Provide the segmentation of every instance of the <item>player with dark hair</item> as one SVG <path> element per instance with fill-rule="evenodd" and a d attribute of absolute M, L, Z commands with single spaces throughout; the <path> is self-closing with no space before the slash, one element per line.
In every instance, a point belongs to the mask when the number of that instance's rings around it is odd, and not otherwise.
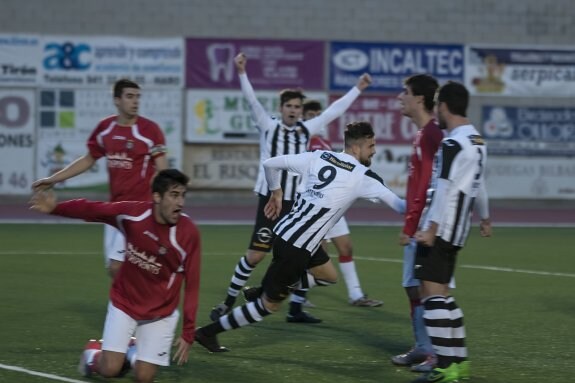
<path fill-rule="evenodd" d="M 140 86 L 129 79 L 120 79 L 113 86 L 113 99 L 118 114 L 102 119 L 87 140 L 87 153 L 53 175 L 36 181 L 31 185 L 34 191 L 44 190 L 56 184 L 85 172 L 93 166 L 98 159 L 106 157 L 110 188 L 110 201 L 151 201 L 149 189 L 153 176 L 158 171 L 167 168 L 165 136 L 156 123 L 139 115 Z M 111 276 L 115 276 L 120 268 L 125 256 L 125 239 L 120 231 L 109 225 L 104 226 L 104 248 L 106 265 Z"/>
<path fill-rule="evenodd" d="M 137 382 L 152 382 L 159 366 L 168 366 L 179 314 L 180 291 L 184 282 L 182 334 L 177 340 L 174 358 L 179 365 L 187 362 L 190 347 L 194 341 L 199 287 L 201 247 L 198 229 L 188 216 L 182 213 L 189 178 L 176 169 L 166 169 L 159 172 L 152 184 L 152 201 L 96 202 L 80 199 L 57 203 L 54 193 L 42 191 L 35 193 L 31 200 L 31 209 L 44 213 L 112 225 L 122 232 L 126 239 L 126 258 L 112 284 L 102 343 L 94 340 L 88 342 L 82 354 L 79 368 L 82 375 L 87 376 L 96 373 L 104 377 L 115 377 L 121 375 L 126 364 L 132 364 Z M 136 345 L 130 339 L 135 335 L 139 339 Z"/>
<path fill-rule="evenodd" d="M 273 248 L 273 259 L 262 281 L 262 291 L 260 296 L 196 331 L 196 340 L 211 352 L 228 351 L 219 345 L 216 334 L 261 321 L 265 317 L 278 310 L 282 301 L 286 299 L 292 289 L 311 284 L 326 286 L 336 282 L 337 275 L 329 257 L 321 247 L 321 242 L 327 233 L 357 198 L 385 203 L 399 213 L 404 213 L 406 203 L 385 186 L 382 179 L 368 168 L 375 153 L 375 140 L 372 126 L 367 122 L 357 122 L 348 125 L 345 134 L 345 151 L 340 153 L 321 150 L 274 157 L 264 161 L 265 176 L 271 195 L 263 210 L 269 219 L 279 219 L 273 230 L 275 237 Z M 281 176 L 284 171 L 300 174 L 306 182 L 289 214 L 282 216 L 284 198 L 281 186 Z"/>
<path fill-rule="evenodd" d="M 258 194 L 259 199 L 255 225 L 247 252 L 237 264 L 230 282 L 225 300 L 213 308 L 209 318 L 214 321 L 230 312 L 240 292 L 247 282 L 254 269 L 264 258 L 266 254 L 270 252 L 275 235 L 272 230 L 275 222 L 264 215 L 264 207 L 269 199 L 269 193 L 263 170 L 263 161 L 281 155 L 303 153 L 307 150 L 309 137 L 316 134 L 325 126 L 345 112 L 362 91 L 371 83 L 371 77 L 365 74 L 360 77 L 357 84 L 345 95 L 329 106 L 321 116 L 304 122 L 301 122 L 303 93 L 297 90 L 283 90 L 280 95 L 280 118 L 270 117 L 257 99 L 246 73 L 247 58 L 242 52 L 234 58 L 239 77 L 243 94 L 249 104 L 253 119 L 260 133 L 260 168 L 254 191 Z M 290 210 L 297 193 L 300 176 L 287 171 L 281 171 L 281 185 L 284 191 L 283 196 L 284 200 L 282 216 Z M 302 305 L 305 300 L 305 292 L 301 290 L 298 294 L 299 302 L 292 302 L 287 318 L 287 322 L 304 323 L 318 323 L 322 321 L 302 310 Z"/>
<path fill-rule="evenodd" d="M 370 298 L 363 292 L 356 269 L 353 257 L 353 247 L 349 228 L 345 217 L 342 217 L 326 235 L 322 245 L 327 252 L 328 241 L 333 243 L 338 253 L 338 262 L 341 274 L 347 287 L 349 304 L 358 307 L 377 307 L 383 305 L 383 301 Z M 321 104 L 318 100 L 306 99 L 303 104 L 303 120 L 307 121 L 320 115 L 323 109 Z M 324 150 L 333 151 L 331 144 L 324 131 L 319 134 L 310 137 L 309 150 Z M 297 299 L 297 291 L 290 296 L 292 301 Z"/>
<path fill-rule="evenodd" d="M 485 185 L 484 172 L 487 156 L 486 146 L 482 137 L 466 117 L 469 95 L 467 90 L 461 83 L 449 82 L 438 90 L 435 102 L 435 108 L 440 128 L 445 129 L 447 133 L 436 156 L 436 168 L 433 173 L 432 186 L 435 190 L 423 226 L 415 235 L 416 240 L 423 246 L 418 246 L 414 269 L 415 277 L 421 280 L 421 295 L 424 308 L 423 316 L 426 328 L 437 356 L 437 367 L 414 381 L 414 383 L 433 382 L 449 383 L 470 378 L 470 372 L 463 319 L 463 313 L 450 293 L 448 285 L 453 276 L 458 253 L 463 248 L 470 231 L 473 208 L 478 208 L 480 219 L 480 234 L 484 237 L 491 236 L 491 225 L 489 217 L 488 198 Z"/>
<path fill-rule="evenodd" d="M 404 82 L 404 90 L 397 96 L 400 102 L 402 114 L 410 119 L 419 128 L 413 142 L 409 164 L 406 197 L 407 208 L 404 225 L 400 234 L 399 243 L 404 246 L 402 283 L 410 303 L 411 311 L 411 319 L 415 342 L 414 347 L 406 353 L 394 356 L 391 359 L 394 364 L 404 366 L 411 366 L 411 370 L 415 372 L 428 372 L 436 365 L 436 356 L 426 331 L 423 319 L 423 308 L 421 304 L 419 292 L 420 281 L 414 277 L 413 270 L 417 244 L 413 237 L 419 226 L 425 205 L 432 172 L 434 157 L 443 138 L 443 134 L 434 116 L 434 97 L 439 85 L 436 79 L 426 74 L 419 74 L 408 77 Z"/>

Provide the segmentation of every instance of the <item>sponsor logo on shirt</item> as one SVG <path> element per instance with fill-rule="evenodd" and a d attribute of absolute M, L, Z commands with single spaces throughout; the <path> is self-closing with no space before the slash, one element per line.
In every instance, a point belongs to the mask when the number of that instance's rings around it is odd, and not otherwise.
<path fill-rule="evenodd" d="M 322 159 L 330 163 L 335 166 L 348 171 L 352 171 L 355 167 L 355 165 L 344 161 L 342 161 L 337 158 L 331 154 L 327 152 L 326 152 L 321 155 L 321 159 Z"/>
<path fill-rule="evenodd" d="M 127 153 L 123 152 L 124 153 L 111 153 L 107 155 L 107 162 L 109 168 L 115 168 L 131 170 L 133 166 L 133 159 L 129 157 Z"/>
<path fill-rule="evenodd" d="M 162 264 L 156 262 L 157 257 L 154 255 L 147 255 L 145 251 L 140 251 L 132 244 L 128 242 L 126 252 L 126 260 L 131 263 L 153 274 L 159 274 Z"/>
<path fill-rule="evenodd" d="M 268 228 L 262 228 L 257 231 L 257 238 L 260 242 L 265 244 L 270 243 L 273 236 L 271 230 Z"/>

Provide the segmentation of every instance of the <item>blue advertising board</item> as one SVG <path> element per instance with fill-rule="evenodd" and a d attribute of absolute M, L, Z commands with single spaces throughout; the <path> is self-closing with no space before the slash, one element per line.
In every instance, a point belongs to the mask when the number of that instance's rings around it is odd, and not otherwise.
<path fill-rule="evenodd" d="M 488 152 L 497 155 L 542 156 L 575 156 L 575 108 L 516 107 L 490 106 L 482 106 L 483 134 L 487 141 Z"/>
<path fill-rule="evenodd" d="M 437 78 L 441 84 L 449 80 L 464 82 L 464 45 L 426 44 L 372 43 L 358 42 L 331 42 L 330 47 L 330 91 L 345 91 L 355 85 L 359 76 L 367 71 L 372 77 L 373 83 L 366 91 L 396 93 L 401 91 L 403 87 L 403 80 L 412 74 L 427 73 Z"/>

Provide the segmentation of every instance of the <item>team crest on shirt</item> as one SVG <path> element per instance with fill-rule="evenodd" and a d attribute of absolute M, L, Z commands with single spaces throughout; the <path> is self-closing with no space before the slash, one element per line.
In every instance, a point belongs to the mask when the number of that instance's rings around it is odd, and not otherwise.
<path fill-rule="evenodd" d="M 132 150 L 134 146 L 134 141 L 132 140 L 127 140 L 126 143 L 126 149 L 128 150 Z"/>
<path fill-rule="evenodd" d="M 167 248 L 161 245 L 160 246 L 158 251 L 159 255 L 163 255 L 167 254 Z"/>

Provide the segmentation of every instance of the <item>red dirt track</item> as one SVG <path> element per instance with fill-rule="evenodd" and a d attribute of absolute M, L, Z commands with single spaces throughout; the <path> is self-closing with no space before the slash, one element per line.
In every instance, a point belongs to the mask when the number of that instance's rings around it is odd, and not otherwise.
<path fill-rule="evenodd" d="M 490 202 L 492 222 L 496 226 L 500 225 L 513 226 L 575 226 L 575 201 L 523 201 L 495 200 Z M 250 224 L 254 221 L 257 199 L 251 193 L 231 194 L 218 193 L 198 192 L 190 191 L 185 212 L 200 224 L 235 223 Z M 384 224 L 401 225 L 403 218 L 385 206 L 361 201 L 357 203 L 345 214 L 350 224 Z M 0 199 L 0 222 L 49 222 L 68 221 L 58 217 L 40 214 L 29 210 L 26 197 L 14 197 L 10 196 Z M 87 198 L 101 200 L 106 198 L 100 195 L 92 195 Z M 61 197 L 60 200 L 78 197 L 67 195 Z"/>

